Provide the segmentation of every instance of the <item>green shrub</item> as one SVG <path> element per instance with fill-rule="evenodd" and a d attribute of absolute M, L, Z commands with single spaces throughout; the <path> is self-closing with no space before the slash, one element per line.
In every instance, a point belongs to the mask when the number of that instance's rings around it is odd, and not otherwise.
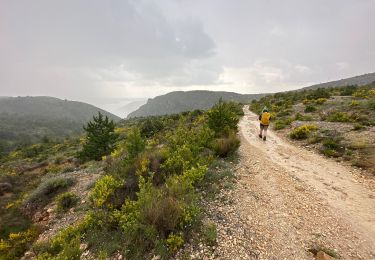
<path fill-rule="evenodd" d="M 307 115 L 303 115 L 299 113 L 298 112 L 295 116 L 295 120 L 298 121 L 312 121 L 313 118 L 312 117 Z"/>
<path fill-rule="evenodd" d="M 361 124 L 356 124 L 353 126 L 353 130 L 357 131 L 360 130 L 364 129 L 366 127 Z"/>
<path fill-rule="evenodd" d="M 304 112 L 307 113 L 315 112 L 317 110 L 315 106 L 311 105 L 307 105 L 305 108 Z"/>
<path fill-rule="evenodd" d="M 284 110 L 283 110 L 277 113 L 276 116 L 278 117 L 282 117 L 291 115 L 293 111 L 288 109 Z"/>
<path fill-rule="evenodd" d="M 106 175 L 98 180 L 90 194 L 90 199 L 95 207 L 101 208 L 104 207 L 112 207 L 111 200 L 111 198 L 113 198 L 115 191 L 122 186 L 123 186 L 123 182 L 109 175 Z"/>
<path fill-rule="evenodd" d="M 175 230 L 179 222 L 180 217 L 182 213 L 182 207 L 177 199 L 170 196 L 165 196 L 164 194 L 153 192 L 154 195 L 160 195 L 154 197 L 143 206 L 142 211 L 142 220 L 148 225 L 153 226 L 156 230 L 162 234 L 167 234 L 172 231 Z"/>
<path fill-rule="evenodd" d="M 313 134 L 309 137 L 308 142 L 311 144 L 315 144 L 321 142 L 323 138 L 318 134 Z"/>
<path fill-rule="evenodd" d="M 336 157 L 338 156 L 337 151 L 336 151 L 333 149 L 323 149 L 323 154 L 328 157 Z"/>
<path fill-rule="evenodd" d="M 338 137 L 328 137 L 322 141 L 322 150 L 323 154 L 329 157 L 338 157 L 342 155 L 344 153 L 345 149 L 341 144 L 341 139 Z"/>
<path fill-rule="evenodd" d="M 372 98 L 372 99 L 368 101 L 368 108 L 371 110 L 375 110 L 375 98 Z"/>
<path fill-rule="evenodd" d="M 274 129 L 277 130 L 283 129 L 290 125 L 293 120 L 292 118 L 288 118 L 284 119 L 279 119 L 275 121 L 274 125 Z"/>
<path fill-rule="evenodd" d="M 364 99 L 368 98 L 367 93 L 367 91 L 363 89 L 359 89 L 353 93 L 352 96 L 358 98 Z"/>
<path fill-rule="evenodd" d="M 352 96 L 352 95 L 356 90 L 356 86 L 348 86 L 341 88 L 339 91 L 339 95 L 342 96 Z"/>
<path fill-rule="evenodd" d="M 217 243 L 217 229 L 215 224 L 213 223 L 209 223 L 208 225 L 204 226 L 203 235 L 205 241 L 207 245 L 211 246 L 215 246 Z"/>
<path fill-rule="evenodd" d="M 231 132 L 228 137 L 224 137 L 215 139 L 214 142 L 213 147 L 216 154 L 217 155 L 221 157 L 226 157 L 229 155 L 234 153 L 238 148 L 240 144 L 240 140 L 238 139 L 236 134 L 233 132 Z"/>
<path fill-rule="evenodd" d="M 75 194 L 71 192 L 65 192 L 67 193 L 63 193 L 57 196 L 56 200 L 57 206 L 57 211 L 60 212 L 65 212 L 76 205 L 79 200 L 79 197 Z"/>
<path fill-rule="evenodd" d="M 183 246 L 184 242 L 184 240 L 182 236 L 177 234 L 178 235 L 171 233 L 168 237 L 166 241 L 169 249 L 173 252 L 177 252 L 179 248 L 181 248 Z"/>
<path fill-rule="evenodd" d="M 354 100 L 352 100 L 350 106 L 355 107 L 360 105 L 360 103 L 358 101 Z"/>
<path fill-rule="evenodd" d="M 208 124 L 211 129 L 214 130 L 217 135 L 219 135 L 223 133 L 227 128 L 235 130 L 237 130 L 237 125 L 239 121 L 239 117 L 236 112 L 237 111 L 233 111 L 233 105 L 230 103 L 224 102 L 221 98 L 218 103 L 214 105 L 212 109 L 208 111 Z"/>
<path fill-rule="evenodd" d="M 134 159 L 144 150 L 145 146 L 145 142 L 141 135 L 139 128 L 136 128 L 136 127 L 131 129 L 126 139 L 125 146 L 127 154 L 127 158 L 128 160 L 132 160 Z"/>
<path fill-rule="evenodd" d="M 36 249 L 41 252 L 37 252 L 37 260 L 57 260 L 64 259 L 79 260 L 81 255 L 80 244 L 80 239 L 78 231 L 75 227 L 71 227 L 59 232 L 57 236 L 53 238 L 49 244 Z"/>
<path fill-rule="evenodd" d="M 343 112 L 339 112 L 337 111 L 329 114 L 326 118 L 327 121 L 332 122 L 350 122 L 351 120 L 347 113 Z"/>
<path fill-rule="evenodd" d="M 315 103 L 320 105 L 326 102 L 327 100 L 327 98 L 319 98 L 315 100 Z"/>
<path fill-rule="evenodd" d="M 325 99 L 330 98 L 331 95 L 330 94 L 328 90 L 324 88 L 319 88 L 317 89 L 308 91 L 307 99 L 314 99 L 316 100 L 321 99 Z"/>
<path fill-rule="evenodd" d="M 325 139 L 323 142 L 323 146 L 329 149 L 336 149 L 340 146 L 340 142 L 339 139 L 330 137 L 330 138 Z"/>
<path fill-rule="evenodd" d="M 155 117 L 148 117 L 145 121 L 141 123 L 140 130 L 141 135 L 148 138 L 153 136 L 159 132 L 164 128 L 161 118 Z"/>
<path fill-rule="evenodd" d="M 59 176 L 58 177 L 54 177 L 46 180 L 39 185 L 30 195 L 26 202 L 28 203 L 41 202 L 45 201 L 51 198 L 58 193 L 59 193 L 66 189 L 74 183 L 74 180 L 71 178 Z"/>
<path fill-rule="evenodd" d="M 310 132 L 318 129 L 316 125 L 303 125 L 301 126 L 296 128 L 290 133 L 290 137 L 293 139 L 303 139 L 307 138 Z"/>

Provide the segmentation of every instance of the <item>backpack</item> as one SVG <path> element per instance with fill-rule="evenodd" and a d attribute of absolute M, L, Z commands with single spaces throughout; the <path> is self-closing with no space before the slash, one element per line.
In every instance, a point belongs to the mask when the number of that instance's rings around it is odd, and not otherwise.
<path fill-rule="evenodd" d="M 269 112 L 265 112 L 261 115 L 261 119 L 260 120 L 262 125 L 269 125 L 270 118 L 270 114 Z"/>

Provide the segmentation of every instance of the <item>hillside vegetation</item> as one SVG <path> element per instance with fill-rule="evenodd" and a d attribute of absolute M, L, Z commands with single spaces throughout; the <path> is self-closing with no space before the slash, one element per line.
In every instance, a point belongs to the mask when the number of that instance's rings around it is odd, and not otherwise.
<path fill-rule="evenodd" d="M 111 151 L 103 150 L 101 159 L 96 157 L 97 161 L 79 160 L 82 148 L 89 147 L 99 139 L 92 140 L 88 134 L 80 139 L 67 139 L 63 142 L 47 142 L 24 147 L 7 155 L 2 160 L 0 170 L 0 259 L 13 259 L 22 256 L 27 249 L 27 255 L 43 259 L 79 259 L 82 254 L 89 259 L 104 259 L 108 257 L 124 257 L 128 259 L 146 259 L 158 256 L 163 259 L 171 257 L 188 241 L 195 241 L 215 245 L 216 241 L 216 228 L 211 224 L 207 225 L 202 221 L 204 209 L 200 207 L 200 198 L 210 196 L 217 192 L 231 173 L 221 170 L 226 158 L 233 156 L 239 146 L 237 135 L 237 124 L 243 112 L 240 105 L 233 103 L 227 103 L 220 100 L 214 107 L 205 112 L 197 110 L 174 115 L 126 120 L 117 125 L 114 130 L 116 140 L 115 145 L 108 146 Z M 109 125 L 108 132 L 112 132 L 112 126 L 108 121 L 96 118 L 95 123 L 87 124 L 86 129 L 92 133 L 102 125 Z"/>
<path fill-rule="evenodd" d="M 304 90 L 315 89 L 322 88 L 329 88 L 333 87 L 350 86 L 355 86 L 353 85 L 360 86 L 367 85 L 372 83 L 375 82 L 375 73 L 368 73 L 366 74 L 365 74 L 349 78 L 338 80 L 328 82 L 314 85 L 307 87 L 301 89 Z"/>
<path fill-rule="evenodd" d="M 259 113 L 264 106 L 268 106 L 271 111 L 273 128 L 280 131 L 290 138 L 297 141 L 303 145 L 317 150 L 326 156 L 349 162 L 356 166 L 366 169 L 375 174 L 375 83 L 363 86 L 349 86 L 313 89 L 309 90 L 285 92 L 263 97 L 258 101 L 252 101 L 250 108 L 254 113 Z"/>
<path fill-rule="evenodd" d="M 25 145 L 39 142 L 43 139 L 53 139 L 58 138 L 62 140 L 66 137 L 83 133 L 83 124 L 90 120 L 92 116 L 100 112 L 117 122 L 120 118 L 94 106 L 81 102 L 62 100 L 50 97 L 2 97 L 0 100 L 0 151 L 6 152 L 20 145 Z"/>
<path fill-rule="evenodd" d="M 199 109 L 202 110 L 206 110 L 210 108 L 221 98 L 225 101 L 233 101 L 241 103 L 247 103 L 254 99 L 260 98 L 263 94 L 241 94 L 230 92 L 201 91 L 189 91 L 185 92 L 181 91 L 177 91 L 162 95 L 148 100 L 147 103 L 128 115 L 128 118 L 137 117 L 141 117 L 172 114 Z"/>

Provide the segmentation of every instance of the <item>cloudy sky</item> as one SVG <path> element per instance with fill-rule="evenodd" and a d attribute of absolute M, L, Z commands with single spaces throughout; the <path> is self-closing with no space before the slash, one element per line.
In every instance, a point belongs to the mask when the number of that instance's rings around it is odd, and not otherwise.
<path fill-rule="evenodd" d="M 31 1 L 11 0 L 0 0 L 0 96 L 47 95 L 99 104 L 102 99 L 151 97 L 176 90 L 206 89 L 232 91 L 242 93 L 275 92 L 348 77 L 375 71 L 375 0 L 177 0 L 35 0 Z"/>

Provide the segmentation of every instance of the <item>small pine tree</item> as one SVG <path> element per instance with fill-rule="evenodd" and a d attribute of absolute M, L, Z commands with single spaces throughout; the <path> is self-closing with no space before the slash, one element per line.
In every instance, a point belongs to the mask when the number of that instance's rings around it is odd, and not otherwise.
<path fill-rule="evenodd" d="M 211 129 L 215 131 L 216 135 L 219 135 L 228 131 L 228 129 L 237 130 L 237 124 L 239 120 L 239 118 L 235 112 L 234 111 L 232 103 L 224 102 L 221 97 L 219 101 L 219 102 L 213 106 L 211 110 L 208 113 L 208 124 Z"/>
<path fill-rule="evenodd" d="M 83 146 L 83 150 L 80 152 L 79 157 L 83 160 L 100 160 L 105 155 L 109 155 L 114 149 L 114 145 L 117 139 L 117 135 L 114 131 L 115 127 L 114 121 L 109 119 L 108 116 L 104 116 L 99 112 L 97 116 L 93 116 L 93 121 L 88 122 L 83 128 L 86 132 L 86 141 Z"/>

